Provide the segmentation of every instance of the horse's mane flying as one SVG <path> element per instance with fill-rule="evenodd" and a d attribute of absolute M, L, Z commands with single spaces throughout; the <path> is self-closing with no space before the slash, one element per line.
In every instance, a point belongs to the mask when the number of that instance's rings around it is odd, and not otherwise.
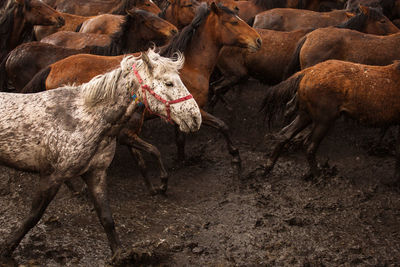
<path fill-rule="evenodd" d="M 354 30 L 361 30 L 365 24 L 368 18 L 373 18 L 371 19 L 377 20 L 383 17 L 383 15 L 382 11 L 378 8 L 374 8 L 368 7 L 369 11 L 368 14 L 361 12 L 357 14 L 345 22 L 339 25 L 335 26 L 337 28 L 342 28 Z"/>
<path fill-rule="evenodd" d="M 161 48 L 160 55 L 167 57 L 171 57 L 174 53 L 179 51 L 183 53 L 186 49 L 191 41 L 195 33 L 197 28 L 203 23 L 208 16 L 210 12 L 210 8 L 208 6 L 206 2 L 200 4 L 196 11 L 195 16 L 190 24 L 183 28 L 181 32 L 173 37 L 169 44 Z"/>
<path fill-rule="evenodd" d="M 251 0 L 253 4 L 267 10 L 268 9 L 278 8 L 282 8 L 286 7 L 286 0 Z M 300 3 L 301 0 L 299 1 L 299 5 Z"/>

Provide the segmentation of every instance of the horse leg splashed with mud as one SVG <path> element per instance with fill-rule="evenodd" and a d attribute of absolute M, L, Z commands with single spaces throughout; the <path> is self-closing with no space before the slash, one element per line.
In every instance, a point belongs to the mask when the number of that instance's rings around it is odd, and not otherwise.
<path fill-rule="evenodd" d="M 33 199 L 30 213 L 19 227 L 6 238 L 0 248 L 0 262 L 9 260 L 12 253 L 29 230 L 37 224 L 63 182 L 80 175 L 87 185 L 100 221 L 104 228 L 113 254 L 120 259 L 121 243 L 117 235 L 107 197 L 106 186 L 106 171 L 114 156 L 117 136 L 124 125 L 142 101 L 149 110 L 176 123 L 183 132 L 197 131 L 201 124 L 201 117 L 198 105 L 183 84 L 178 73 L 183 64 L 183 57 L 179 54 L 175 60 L 162 57 L 150 49 L 139 57 L 128 56 L 122 60 L 120 67 L 103 75 L 97 76 L 87 83 L 79 86 L 67 86 L 54 90 L 33 94 L 22 94 L 0 93 L 1 114 L 0 119 L 0 162 L 17 169 L 40 173 L 39 187 Z"/>

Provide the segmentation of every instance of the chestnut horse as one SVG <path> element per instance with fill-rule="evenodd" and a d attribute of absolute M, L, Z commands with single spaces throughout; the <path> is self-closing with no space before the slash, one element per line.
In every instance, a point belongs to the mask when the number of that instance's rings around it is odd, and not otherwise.
<path fill-rule="evenodd" d="M 195 0 L 165 0 L 163 4 L 162 12 L 158 15 L 162 18 L 170 22 L 175 25 L 179 30 L 186 26 L 190 24 L 195 16 L 196 10 L 200 3 Z"/>
<path fill-rule="evenodd" d="M 283 148 L 292 138 L 305 129 L 308 125 L 312 125 L 311 141 L 307 148 L 307 157 L 312 177 L 320 174 L 315 156 L 320 143 L 334 123 L 342 114 L 350 117 L 365 125 L 384 128 L 400 124 L 400 62 L 385 66 L 373 66 L 336 60 L 329 60 L 303 70 L 283 82 L 267 90 L 263 105 L 266 114 L 270 119 L 285 108 L 285 103 L 296 95 L 297 103 L 297 117 L 279 132 L 278 142 L 273 149 L 271 156 L 263 167 L 266 175 L 271 171 Z M 395 175 L 400 183 L 400 139 L 397 139 L 397 153 L 396 168 Z"/>
<path fill-rule="evenodd" d="M 121 62 L 119 67 L 110 72 L 96 77 L 88 83 L 77 86 L 66 86 L 55 90 L 28 95 L 20 94 L 0 93 L 0 162 L 13 168 L 40 174 L 37 191 L 35 192 L 29 214 L 17 228 L 12 230 L 6 238 L 2 236 L 2 243 L 0 247 L 0 266 L 6 264 L 25 235 L 37 224 L 64 181 L 81 175 L 86 184 L 97 214 L 107 236 L 112 253 L 118 262 L 120 261 L 122 246 L 116 231 L 107 195 L 107 177 L 106 172 L 115 154 L 116 138 L 118 134 L 138 107 L 140 102 L 144 102 L 146 108 L 162 116 L 166 116 L 178 125 L 183 132 L 197 131 L 201 123 L 201 116 L 198 106 L 180 79 L 178 72 L 183 63 L 183 57 L 179 55 L 177 61 L 162 57 L 152 51 L 142 54 L 140 58 L 127 57 Z M 176 100 L 174 104 L 165 105 L 165 99 Z M 137 96 L 138 101 L 131 100 L 133 95 Z"/>
<path fill-rule="evenodd" d="M 293 55 L 299 45 L 295 44 L 312 29 L 306 29 L 288 32 L 284 32 L 267 30 L 257 29 L 261 36 L 265 45 L 256 53 L 249 53 L 242 49 L 228 47 L 224 47 L 220 53 L 217 66 L 224 77 L 213 83 L 214 94 L 210 102 L 210 107 L 213 107 L 218 99 L 224 100 L 221 94 L 227 91 L 239 81 L 245 81 L 250 77 L 256 78 L 263 82 L 270 84 L 278 83 L 287 77 L 286 70 L 293 60 Z M 371 15 L 375 11 L 368 8 L 363 8 L 364 11 L 353 17 L 343 24 L 338 26 L 344 28 L 348 27 L 369 33 L 380 34 L 388 34 L 399 31 L 396 27 L 390 27 L 391 23 L 386 17 L 387 22 L 382 24 L 382 15 Z M 325 48 L 330 51 L 321 52 L 315 49 L 306 54 L 311 58 L 328 57 L 332 55 L 339 57 L 343 54 L 337 50 L 329 50 L 333 47 L 340 47 L 331 45 L 324 46 L 327 42 L 321 41 L 329 39 L 322 33 L 312 40 L 320 42 L 320 46 Z M 337 34 L 337 42 L 341 42 L 342 34 Z M 329 31 L 324 29 L 323 32 Z M 313 36 L 313 33 L 308 34 Z"/>
<path fill-rule="evenodd" d="M 50 26 L 35 26 L 34 28 L 34 32 L 36 40 L 39 41 L 45 37 L 54 33 L 61 31 L 71 31 L 75 32 L 78 28 L 79 29 L 83 22 L 91 18 L 92 17 L 90 17 L 75 15 L 67 13 L 61 13 L 65 21 L 65 23 L 62 27 Z"/>
<path fill-rule="evenodd" d="M 288 8 L 307 9 L 317 11 L 319 11 L 320 2 L 324 2 L 320 0 L 309 0 L 311 1 L 298 0 L 247 0 L 243 1 L 237 1 L 237 6 L 239 10 L 238 15 L 245 21 L 251 25 L 253 25 L 253 21 L 255 16 L 263 11 L 278 8 Z M 337 1 L 323 1 L 326 2 L 339 2 Z"/>
<path fill-rule="evenodd" d="M 126 11 L 134 7 L 156 14 L 157 14 L 161 11 L 155 3 L 151 0 L 104 0 L 100 1 L 96 0 L 45 0 L 47 3 L 57 10 L 66 13 L 84 16 L 94 16 L 107 13 L 113 14 L 124 15 Z"/>
<path fill-rule="evenodd" d="M 361 6 L 358 14 L 351 13 L 344 10 L 336 10 L 329 12 L 316 12 L 307 10 L 291 9 L 274 9 L 258 14 L 255 19 L 253 27 L 258 28 L 268 29 L 282 31 L 290 31 L 303 28 L 321 28 L 323 27 L 334 26 L 348 22 L 347 28 L 351 28 L 351 25 L 358 27 L 365 25 L 372 27 L 369 23 L 371 23 L 378 29 L 373 32 L 373 29 L 367 30 L 360 30 L 362 31 L 381 35 L 393 33 L 397 27 L 376 8 Z"/>
<path fill-rule="evenodd" d="M 97 47 L 81 49 L 80 50 L 74 49 L 70 49 L 40 42 L 30 42 L 19 45 L 6 56 L 0 66 L 0 91 L 8 91 L 11 87 L 17 92 L 21 91 L 30 80 L 42 69 L 57 61 L 72 55 L 87 53 L 95 54 L 102 53 L 102 49 L 98 49 Z"/>
<path fill-rule="evenodd" d="M 103 23 L 103 27 L 108 27 L 115 30 L 112 34 L 102 34 L 75 32 L 58 32 L 44 38 L 40 42 L 48 43 L 68 48 L 79 49 L 96 46 L 100 47 L 104 47 L 104 55 L 116 55 L 124 53 L 129 53 L 148 49 L 152 44 L 161 45 L 165 44 L 171 37 L 177 33 L 177 28 L 170 23 L 149 12 L 137 9 L 131 9 L 126 16 L 106 14 L 95 17 L 101 21 L 105 20 L 109 23 Z"/>
<path fill-rule="evenodd" d="M 163 51 L 164 55 L 171 56 L 178 50 L 185 54 L 185 63 L 180 73 L 185 85 L 193 95 L 200 107 L 204 107 L 207 102 L 210 76 L 217 62 L 218 55 L 223 45 L 231 45 L 243 47 L 256 51 L 261 47 L 261 40 L 259 34 L 240 19 L 230 10 L 224 7 L 213 4 L 208 8 L 206 4 L 202 2 L 192 23 L 181 31 Z M 27 85 L 24 91 L 29 92 L 57 88 L 59 84 L 80 83 L 117 66 L 122 57 L 102 57 L 91 55 L 76 55 L 55 63 L 37 74 L 33 80 Z M 241 162 L 238 149 L 233 144 L 231 140 L 228 126 L 221 120 L 202 110 L 201 111 L 204 124 L 217 129 L 222 132 L 227 142 L 229 152 L 233 157 L 234 167 L 239 167 Z M 178 156 L 184 159 L 184 141 L 177 130 L 178 140 Z"/>
<path fill-rule="evenodd" d="M 64 19 L 58 11 L 56 11 L 44 3 L 38 0 L 8 0 L 4 7 L 0 12 L 0 63 L 7 53 L 24 41 L 29 40 L 32 35 L 33 25 L 56 25 L 60 28 L 64 23 Z"/>
<path fill-rule="evenodd" d="M 357 31 L 332 27 L 318 29 L 306 35 L 299 43 L 288 67 L 286 78 L 298 70 L 306 68 L 329 59 L 335 59 L 348 61 L 365 64 L 376 65 L 386 65 L 392 63 L 393 60 L 400 59 L 400 48 L 398 44 L 400 43 L 400 34 L 399 30 L 394 34 L 383 36 L 362 33 Z"/>

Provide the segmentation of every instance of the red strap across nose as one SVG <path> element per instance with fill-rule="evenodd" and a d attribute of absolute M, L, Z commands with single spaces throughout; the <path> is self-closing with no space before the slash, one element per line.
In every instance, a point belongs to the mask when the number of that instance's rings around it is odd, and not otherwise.
<path fill-rule="evenodd" d="M 173 125 L 173 122 L 170 116 L 170 105 L 173 104 L 179 103 L 190 99 L 194 97 L 190 94 L 184 97 L 174 100 L 168 101 L 163 98 L 155 92 L 147 85 L 143 85 L 143 81 L 141 77 L 136 68 L 136 64 L 133 64 L 132 68 L 135 75 L 141 87 L 143 93 L 144 103 L 146 107 L 152 115 L 153 114 L 154 114 L 149 107 L 146 95 L 146 91 L 147 91 L 158 100 L 166 105 L 167 118 L 159 114 L 155 114 L 161 117 L 163 117 L 169 122 Z"/>

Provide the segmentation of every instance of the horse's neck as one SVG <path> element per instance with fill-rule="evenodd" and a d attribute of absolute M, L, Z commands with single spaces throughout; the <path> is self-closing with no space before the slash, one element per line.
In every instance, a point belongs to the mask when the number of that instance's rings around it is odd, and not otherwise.
<path fill-rule="evenodd" d="M 25 22 L 24 18 L 20 18 L 15 15 L 14 14 L 14 19 L 12 33 L 9 38 L 7 47 L 9 51 L 15 48 L 19 43 L 23 42 L 23 38 L 25 37 L 25 34 L 33 31 L 33 26 L 29 25 Z"/>
<path fill-rule="evenodd" d="M 188 67 L 191 69 L 195 69 L 198 73 L 203 75 L 208 78 L 209 78 L 217 62 L 218 57 L 219 53 L 223 46 L 223 44 L 218 41 L 213 33 L 213 28 L 212 22 L 207 19 L 207 21 L 197 29 L 195 34 L 192 39 L 188 47 L 184 53 L 185 59 L 184 68 Z M 212 30 L 208 30 L 211 28 Z"/>
<path fill-rule="evenodd" d="M 122 46 L 121 48 L 124 53 L 131 53 L 141 51 L 143 51 L 149 48 L 149 40 L 145 40 L 142 36 L 142 30 L 140 28 L 144 26 L 138 24 L 136 21 L 132 21 L 130 26 L 128 26 L 124 33 L 123 33 L 121 37 L 123 41 Z"/>

